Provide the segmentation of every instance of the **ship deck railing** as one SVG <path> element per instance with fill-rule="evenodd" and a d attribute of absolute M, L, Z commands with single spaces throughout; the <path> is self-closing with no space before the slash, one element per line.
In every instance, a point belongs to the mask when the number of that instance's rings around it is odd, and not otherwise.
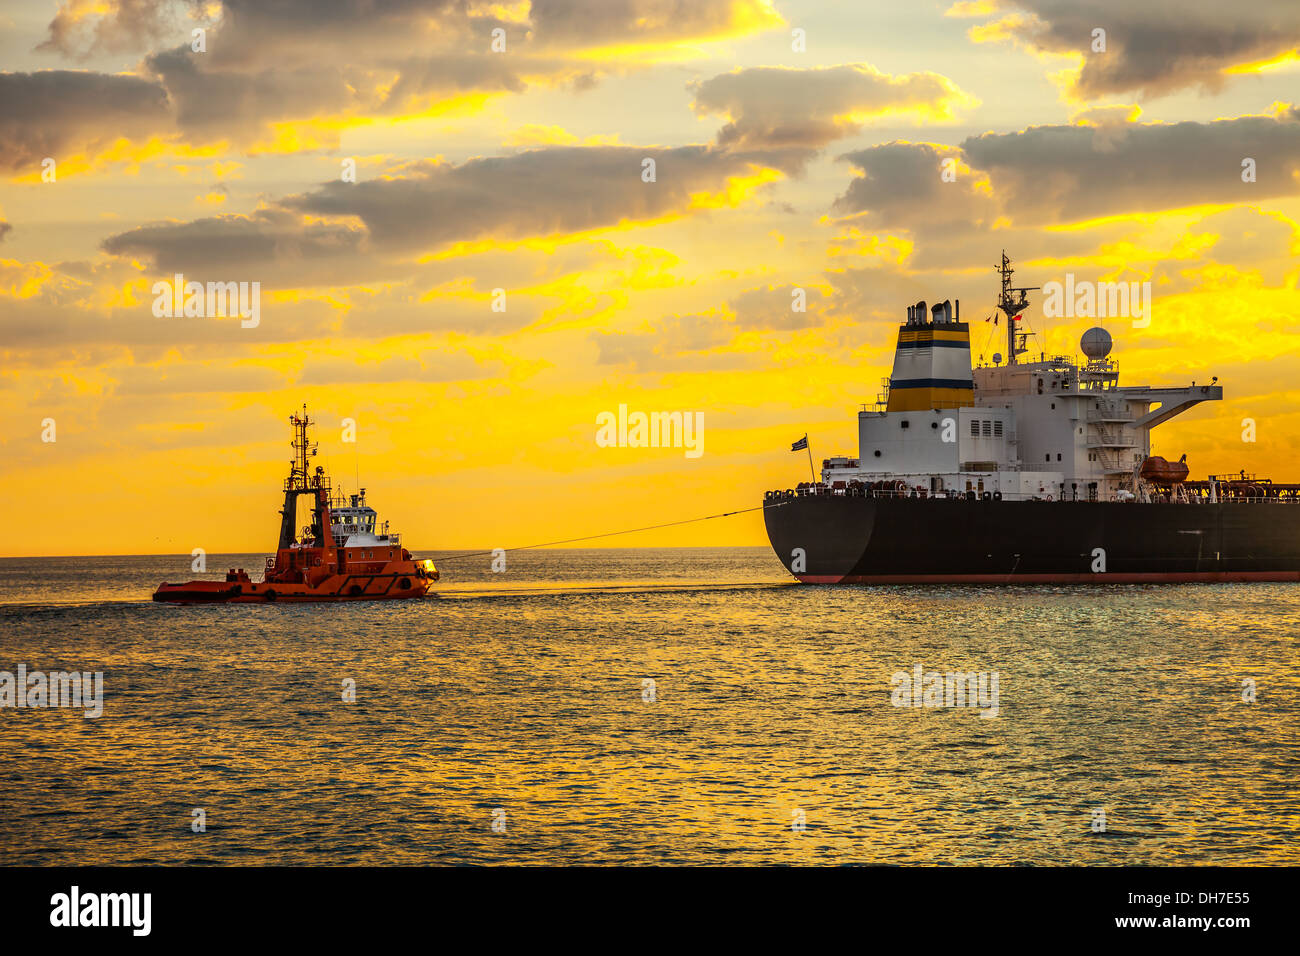
<path fill-rule="evenodd" d="M 1089 501 L 1142 502 L 1137 496 L 1108 498 L 1090 497 L 1085 494 L 1060 496 L 1014 492 L 1005 493 L 989 490 L 946 490 L 934 492 L 915 488 L 901 489 L 840 488 L 806 484 L 795 489 L 773 490 L 765 493 L 765 501 L 799 497 L 825 497 L 910 498 L 948 500 L 983 500 L 1084 502 Z M 1237 494 L 1221 491 L 1214 497 L 1205 494 L 1179 495 L 1164 493 L 1151 493 L 1146 503 L 1205 504 L 1261 503 L 1286 505 L 1300 504 L 1300 489 L 1279 489 L 1271 494 Z"/>

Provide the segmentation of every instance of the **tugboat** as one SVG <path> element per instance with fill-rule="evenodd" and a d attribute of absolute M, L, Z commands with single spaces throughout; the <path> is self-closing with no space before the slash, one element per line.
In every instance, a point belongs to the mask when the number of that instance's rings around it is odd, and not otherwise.
<path fill-rule="evenodd" d="M 308 428 L 312 423 L 304 407 L 302 414 L 289 416 L 294 429 L 294 460 L 284 486 L 284 504 L 276 556 L 267 558 L 262 582 L 253 582 L 243 568 L 228 570 L 224 581 L 208 580 L 161 584 L 153 595 L 153 601 L 175 603 L 257 603 L 422 598 L 440 575 L 431 560 L 415 560 L 401 545 L 400 536 L 377 528 L 377 513 L 366 504 L 364 487 L 355 495 L 333 497 L 329 478 L 319 465 L 309 474 L 308 457 L 316 454 L 317 446 L 309 443 Z M 295 538 L 298 497 L 311 496 L 312 522 Z"/>
<path fill-rule="evenodd" d="M 1024 584 L 1265 581 L 1300 582 L 1300 483 L 1278 483 L 1243 472 L 1190 481 L 1186 456 L 1175 462 L 1151 454 L 1151 430 L 1203 402 L 1220 401 L 1224 392 L 1217 383 L 1171 387 L 1121 386 L 1108 331 L 1097 326 L 1084 332 L 1080 345 L 1085 361 L 1042 354 L 1038 361 L 1021 361 L 1027 335 L 1018 325 L 1031 289 L 1012 287 L 1010 261 L 1003 253 L 998 308 L 1007 322 L 1007 355 L 972 369 L 969 325 L 960 319 L 960 302 L 909 306 L 899 332 L 893 369 L 875 406 L 858 413 L 859 455 L 824 459 L 820 480 L 766 493 L 764 514 L 769 540 L 782 563 L 800 582 L 816 584 Z"/>

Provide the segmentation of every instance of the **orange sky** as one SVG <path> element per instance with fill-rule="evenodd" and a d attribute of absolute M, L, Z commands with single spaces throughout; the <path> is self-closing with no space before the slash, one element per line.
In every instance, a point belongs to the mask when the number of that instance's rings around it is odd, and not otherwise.
<path fill-rule="evenodd" d="M 287 415 L 307 403 L 335 486 L 366 485 L 371 502 L 415 550 L 510 547 L 757 506 L 764 490 L 807 480 L 807 457 L 787 450 L 806 431 L 815 457 L 856 452 L 856 409 L 876 398 L 907 303 L 960 297 L 976 353 L 999 350 L 988 338 L 999 252 L 1006 247 L 1028 286 L 1065 278 L 1150 281 L 1156 298 L 1149 328 L 1109 319 L 1124 384 L 1184 384 L 1219 376 L 1226 397 L 1156 430 L 1156 453 L 1187 456 L 1194 475 L 1242 469 L 1299 481 L 1300 112 L 1295 105 L 1300 19 L 1285 5 L 1083 0 L 1064 13 L 1044 0 L 899 5 L 700 0 L 666 18 L 656 2 L 314 4 L 72 2 L 0 4 L 0 473 L 10 500 L 36 503 L 0 556 L 266 550 L 273 547 L 290 440 Z M 180 271 L 188 280 L 261 283 L 260 319 L 154 316 L 152 286 Z M 599 447 L 596 416 L 619 408 L 702 413 L 705 450 Z M 765 544 L 760 517 L 754 514 L 595 543 L 610 546 Z M 1036 306 L 1028 316 L 1048 354 L 1073 354 L 1087 320 L 1045 321 Z M 804 289 L 806 312 L 791 311 L 792 290 Z M 356 420 L 356 443 L 343 442 L 343 420 Z M 1255 420 L 1256 442 L 1241 441 L 1245 418 Z"/>

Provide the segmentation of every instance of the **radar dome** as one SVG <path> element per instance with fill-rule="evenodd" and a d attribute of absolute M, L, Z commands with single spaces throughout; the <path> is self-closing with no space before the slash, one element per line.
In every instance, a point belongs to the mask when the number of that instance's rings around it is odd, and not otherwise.
<path fill-rule="evenodd" d="M 1091 360 L 1098 360 L 1104 358 L 1110 353 L 1112 346 L 1112 340 L 1110 335 L 1104 328 L 1094 327 L 1087 330 L 1082 336 L 1080 346 L 1083 353 Z"/>

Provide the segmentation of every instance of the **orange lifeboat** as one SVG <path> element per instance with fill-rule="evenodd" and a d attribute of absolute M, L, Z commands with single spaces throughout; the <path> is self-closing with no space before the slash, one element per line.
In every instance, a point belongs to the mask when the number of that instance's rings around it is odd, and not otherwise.
<path fill-rule="evenodd" d="M 1145 459 L 1140 470 L 1140 478 L 1158 484 L 1179 484 L 1186 480 L 1189 473 L 1189 469 L 1186 463 L 1185 453 L 1178 462 L 1171 463 L 1161 456 L 1150 456 Z"/>

